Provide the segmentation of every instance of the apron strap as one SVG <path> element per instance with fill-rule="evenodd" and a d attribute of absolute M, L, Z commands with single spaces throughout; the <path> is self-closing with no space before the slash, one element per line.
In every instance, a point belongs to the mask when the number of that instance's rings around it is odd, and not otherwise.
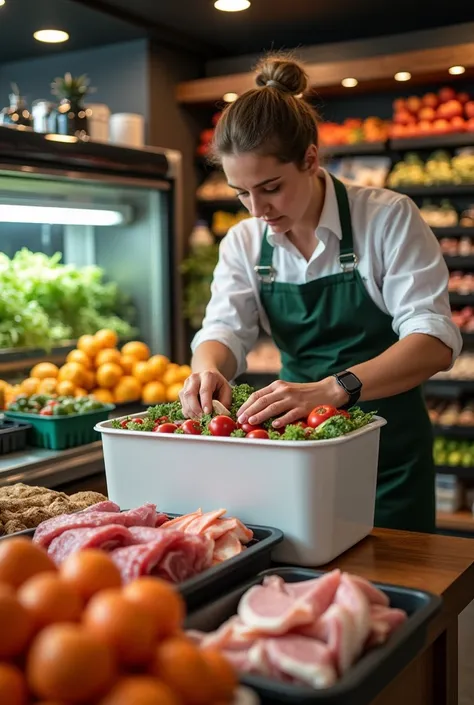
<path fill-rule="evenodd" d="M 273 256 L 273 247 L 269 242 L 267 237 L 268 231 L 268 226 L 266 226 L 263 234 L 259 264 L 254 268 L 258 278 L 263 283 L 269 284 L 273 283 L 275 276 L 275 271 L 272 266 Z"/>
<path fill-rule="evenodd" d="M 354 252 L 353 239 L 353 234 L 349 202 L 347 190 L 343 183 L 331 174 L 330 175 L 335 188 L 342 234 L 339 259 L 341 268 L 345 272 L 351 272 L 356 268 L 358 260 Z"/>

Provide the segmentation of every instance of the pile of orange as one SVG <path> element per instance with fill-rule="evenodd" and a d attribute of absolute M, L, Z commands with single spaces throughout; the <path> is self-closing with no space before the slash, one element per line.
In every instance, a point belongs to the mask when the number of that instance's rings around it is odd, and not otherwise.
<path fill-rule="evenodd" d="M 3 390 L 5 406 L 20 392 L 29 395 L 37 393 L 55 394 L 80 397 L 91 394 L 104 403 L 124 403 L 142 400 L 144 404 L 154 404 L 177 400 L 184 383 L 191 372 L 190 366 L 172 363 L 163 355 L 151 355 L 149 347 L 141 341 L 132 341 L 124 344 L 119 351 L 116 332 L 104 328 L 93 335 L 84 335 L 79 338 L 76 348 L 67 355 L 66 363 L 60 367 L 50 362 L 40 362 L 31 369 L 30 376 L 19 385 L 13 387 L 0 380 L 0 397 Z"/>
<path fill-rule="evenodd" d="M 58 570 L 44 549 L 25 538 L 16 538 L 0 543 L 0 704 L 8 705 L 224 705 L 233 701 L 238 682 L 232 667 L 220 652 L 210 649 L 200 649 L 182 631 L 185 608 L 181 595 L 168 583 L 152 577 L 136 579 L 123 588 L 118 570 L 106 552 L 87 550 L 71 554 Z"/>

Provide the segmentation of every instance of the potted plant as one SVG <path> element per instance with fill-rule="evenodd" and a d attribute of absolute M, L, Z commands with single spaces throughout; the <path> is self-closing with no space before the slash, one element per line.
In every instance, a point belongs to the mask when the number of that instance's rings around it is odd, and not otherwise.
<path fill-rule="evenodd" d="M 63 77 L 57 77 L 51 84 L 52 93 L 59 99 L 59 104 L 51 114 L 50 123 L 50 132 L 58 134 L 75 136 L 81 138 L 88 136 L 88 127 L 87 112 L 84 103 L 85 96 L 93 91 L 89 85 L 89 77 L 85 74 L 78 77 L 73 77 L 70 73 L 66 73 Z"/>

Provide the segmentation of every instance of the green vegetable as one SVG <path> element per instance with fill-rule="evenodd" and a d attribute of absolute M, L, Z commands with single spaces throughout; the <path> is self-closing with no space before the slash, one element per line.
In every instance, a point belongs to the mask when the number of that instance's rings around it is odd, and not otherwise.
<path fill-rule="evenodd" d="M 180 271 L 184 278 L 184 315 L 189 321 L 193 329 L 198 330 L 201 326 L 211 294 L 211 286 L 214 270 L 218 261 L 219 248 L 218 244 L 196 246 L 181 264 Z"/>
<path fill-rule="evenodd" d="M 314 430 L 314 439 L 329 439 L 339 437 L 358 429 L 366 425 L 371 422 L 375 412 L 364 413 L 361 409 L 356 407 L 350 410 L 350 418 L 340 415 L 334 416 L 328 419 Z"/>
<path fill-rule="evenodd" d="M 232 400 L 231 405 L 229 410 L 232 416 L 235 420 L 239 409 L 248 399 L 255 390 L 254 388 L 247 384 L 241 384 L 233 387 L 232 392 Z"/>
<path fill-rule="evenodd" d="M 246 434 L 243 430 L 238 428 L 238 429 L 235 430 L 231 432 L 230 437 L 243 438 L 247 435 Z"/>
<path fill-rule="evenodd" d="M 147 413 L 154 421 L 161 417 L 166 416 L 170 422 L 174 422 L 178 420 L 185 420 L 180 401 L 172 402 L 159 404 L 148 408 Z"/>

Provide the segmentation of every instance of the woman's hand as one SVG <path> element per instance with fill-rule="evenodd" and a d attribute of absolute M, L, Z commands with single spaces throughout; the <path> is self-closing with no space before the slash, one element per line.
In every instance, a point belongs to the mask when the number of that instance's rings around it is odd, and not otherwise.
<path fill-rule="evenodd" d="M 216 399 L 222 403 L 226 408 L 230 407 L 232 400 L 232 390 L 228 381 L 218 370 L 208 370 L 203 372 L 191 374 L 187 379 L 179 396 L 183 411 L 184 416 L 188 418 L 200 418 L 203 413 L 210 413 L 212 410 L 212 400 Z"/>
<path fill-rule="evenodd" d="M 273 427 L 281 427 L 306 418 L 314 407 L 325 404 L 337 407 L 344 405 L 348 400 L 348 396 L 333 377 L 329 377 L 319 382 L 302 384 L 286 382 L 279 380 L 251 395 L 247 401 L 239 410 L 237 415 L 239 423 L 249 423 L 256 426 L 275 416 L 280 417 L 273 422 Z"/>

